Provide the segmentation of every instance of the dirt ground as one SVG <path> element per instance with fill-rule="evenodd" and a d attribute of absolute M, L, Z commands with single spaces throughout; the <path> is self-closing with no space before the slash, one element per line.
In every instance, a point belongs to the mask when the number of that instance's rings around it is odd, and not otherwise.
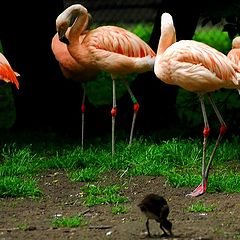
<path fill-rule="evenodd" d="M 13 199 L 11 198 L 0 199 L 0 240 L 21 239 L 33 240 L 72 239 L 89 239 L 94 240 L 101 239 L 124 240 L 132 240 L 147 239 L 145 223 L 146 219 L 137 206 L 137 205 L 147 193 L 156 193 L 165 197 L 168 202 L 170 209 L 169 219 L 173 225 L 173 232 L 174 236 L 166 238 L 161 236 L 162 232 L 157 223 L 153 220 L 150 221 L 150 230 L 152 234 L 152 239 L 215 239 L 219 240 L 224 239 L 240 239 L 240 194 L 225 194 L 221 193 L 213 194 L 208 193 L 196 198 L 187 197 L 186 194 L 193 190 L 189 188 L 171 188 L 163 177 L 151 177 L 147 176 L 133 177 L 119 177 L 119 175 L 114 173 L 103 176 L 100 182 L 101 186 L 118 183 L 124 186 L 122 193 L 123 195 L 129 197 L 130 201 L 124 204 L 129 210 L 126 214 L 114 215 L 111 211 L 111 205 L 101 205 L 90 207 L 86 207 L 83 203 L 84 198 L 80 193 L 80 188 L 85 183 L 73 183 L 69 182 L 65 174 L 60 172 L 50 172 L 39 176 L 39 185 L 44 193 L 44 197 L 36 199 L 22 198 Z M 55 216 L 60 216 L 69 217 L 78 214 L 84 214 L 85 218 L 89 221 L 88 225 L 75 228 L 53 228 L 52 221 Z M 190 205 L 199 201 L 215 207 L 215 211 L 206 213 L 194 213 L 186 210 Z M 28 226 L 24 229 L 18 226 Z"/>

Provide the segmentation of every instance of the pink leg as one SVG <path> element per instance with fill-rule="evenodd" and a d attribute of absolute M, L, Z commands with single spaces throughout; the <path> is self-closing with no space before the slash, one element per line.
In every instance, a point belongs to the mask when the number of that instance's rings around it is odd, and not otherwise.
<path fill-rule="evenodd" d="M 82 115 L 82 127 L 81 142 L 82 149 L 83 151 L 84 143 L 84 126 L 85 124 L 84 125 L 85 120 L 84 122 L 85 118 L 84 120 L 85 108 L 85 86 L 86 85 L 82 84 L 83 90 L 83 95 L 81 107 Z"/>
<path fill-rule="evenodd" d="M 112 76 L 112 81 L 113 87 L 112 85 L 113 97 L 113 103 L 111 111 L 112 119 L 112 156 L 114 156 L 115 152 L 115 118 L 117 113 L 116 98 L 116 93 L 115 78 L 116 77 Z"/>
<path fill-rule="evenodd" d="M 129 141 L 129 145 L 131 145 L 132 144 L 133 136 L 134 129 L 135 125 L 136 117 L 139 110 L 139 106 L 140 107 L 138 102 L 130 88 L 128 83 L 125 79 L 123 80 L 128 91 L 130 95 L 132 101 L 134 105 L 133 108 L 134 112 L 132 122 L 130 134 Z"/>
<path fill-rule="evenodd" d="M 194 190 L 189 194 L 187 194 L 187 196 L 196 197 L 201 195 L 205 193 L 207 189 L 207 186 L 208 176 L 206 176 L 205 166 L 206 154 L 206 149 L 207 137 L 208 137 L 210 132 L 210 128 L 209 127 L 205 127 L 203 133 L 204 138 L 203 145 L 203 149 L 202 166 L 202 181 L 195 190 Z"/>
<path fill-rule="evenodd" d="M 194 190 L 189 194 L 187 194 L 187 196 L 196 197 L 201 195 L 205 193 L 207 188 L 207 179 L 204 179 L 195 190 Z"/>
<path fill-rule="evenodd" d="M 207 188 L 207 182 L 210 168 L 217 149 L 219 145 L 220 140 L 227 130 L 227 127 L 219 111 L 210 94 L 208 94 L 209 99 L 212 106 L 218 118 L 221 125 L 219 131 L 219 135 L 217 139 L 213 150 L 208 163 L 207 167 L 205 167 L 206 151 L 206 143 L 209 132 L 210 131 L 208 122 L 205 108 L 203 95 L 199 95 L 199 100 L 200 98 L 201 105 L 204 121 L 204 129 L 203 133 L 204 137 L 203 148 L 202 169 L 202 183 L 191 193 L 187 195 L 192 196 L 199 196 L 205 193 Z"/>
<path fill-rule="evenodd" d="M 210 131 L 209 124 L 207 118 L 207 116 L 204 101 L 204 95 L 199 94 L 199 98 L 201 105 L 202 112 L 203 116 L 204 124 L 203 136 L 204 136 L 203 144 L 203 148 L 202 165 L 202 181 L 200 185 L 194 190 L 189 194 L 186 195 L 194 197 L 199 196 L 205 193 L 207 188 L 207 177 L 205 174 L 205 169 L 206 155 L 206 151 L 207 139 L 209 135 Z"/>
<path fill-rule="evenodd" d="M 219 134 L 215 144 L 214 148 L 210 157 L 210 159 L 207 167 L 205 171 L 205 176 L 208 177 L 208 176 L 212 161 L 215 155 L 215 153 L 219 145 L 220 141 L 222 137 L 226 132 L 227 130 L 227 126 L 222 117 L 219 111 L 210 94 L 208 94 L 209 99 L 212 106 L 216 114 L 218 119 L 219 119 L 220 125 Z"/>

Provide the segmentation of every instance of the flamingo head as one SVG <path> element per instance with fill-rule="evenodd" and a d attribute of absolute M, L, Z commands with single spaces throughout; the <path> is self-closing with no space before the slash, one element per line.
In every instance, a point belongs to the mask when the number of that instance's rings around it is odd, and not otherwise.
<path fill-rule="evenodd" d="M 240 36 L 238 36 L 234 38 L 232 42 L 232 48 L 240 48 Z"/>
<path fill-rule="evenodd" d="M 58 36 L 60 41 L 68 45 L 69 45 L 69 41 L 67 37 L 66 38 L 66 33 L 69 26 L 68 22 L 63 22 L 60 24 L 55 25 L 57 26 L 57 30 Z"/>

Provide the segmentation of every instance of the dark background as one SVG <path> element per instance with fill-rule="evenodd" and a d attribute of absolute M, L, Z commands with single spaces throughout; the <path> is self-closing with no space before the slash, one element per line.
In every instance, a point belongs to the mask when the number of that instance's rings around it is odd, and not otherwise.
<path fill-rule="evenodd" d="M 1 20 L 0 37 L 5 55 L 16 72 L 20 72 L 20 91 L 13 88 L 17 117 L 13 129 L 17 130 L 21 129 L 30 130 L 34 129 L 59 131 L 67 134 L 80 133 L 81 123 L 81 117 L 79 96 L 82 92 L 80 84 L 64 79 L 51 50 L 51 40 L 55 33 L 55 21 L 57 16 L 70 4 L 78 2 L 83 4 L 88 8 L 96 22 L 108 24 L 121 21 L 123 22 L 154 21 L 154 26 L 149 45 L 156 51 L 160 33 L 160 18 L 162 13 L 166 11 L 173 15 L 178 40 L 183 39 L 191 39 L 200 18 L 205 18 L 206 22 L 210 20 L 215 24 L 224 17 L 233 21 L 232 27 L 228 28 L 233 37 L 239 30 L 239 22 L 240 6 L 239 1 L 181 1 L 177 0 L 139 1 L 97 1 L 78 1 L 42 0 L 37 2 L 21 1 L 4 1 L 1 5 Z M 177 87 L 165 85 L 155 77 L 153 73 L 138 74 L 132 86 L 133 91 L 139 101 L 141 107 L 137 120 L 137 128 L 140 133 L 147 134 L 176 126 L 179 122 L 176 112 L 176 99 Z M 87 101 L 88 109 L 86 114 L 88 131 L 94 134 L 100 131 L 110 130 L 111 115 L 110 114 L 111 106 L 105 106 L 97 108 Z M 126 110 L 123 116 L 119 116 L 118 121 L 125 128 L 125 123 L 131 121 L 132 112 Z M 121 111 L 129 100 L 129 96 L 124 96 L 117 105 Z"/>

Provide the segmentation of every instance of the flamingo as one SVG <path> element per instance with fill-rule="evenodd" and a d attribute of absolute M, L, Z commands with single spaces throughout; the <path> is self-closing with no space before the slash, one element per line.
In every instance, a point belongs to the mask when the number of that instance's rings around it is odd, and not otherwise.
<path fill-rule="evenodd" d="M 77 82 L 82 82 L 83 94 L 81 107 L 82 115 L 82 125 L 81 142 L 82 148 L 83 150 L 84 140 L 84 124 L 85 102 L 85 82 L 95 80 L 98 73 L 98 71 L 87 71 L 86 66 L 82 65 L 75 60 L 70 54 L 67 48 L 66 44 L 65 44 L 60 41 L 59 40 L 58 33 L 56 33 L 53 37 L 52 39 L 51 46 L 52 51 L 55 57 L 58 62 L 63 75 L 66 79 L 70 79 Z M 86 21 L 84 26 L 83 27 L 84 31 L 82 33 L 79 37 L 80 44 L 86 35 L 88 25 L 88 21 Z M 68 35 L 70 28 L 68 28 L 66 34 Z M 89 19 L 92 16 L 88 15 Z"/>
<path fill-rule="evenodd" d="M 228 52 L 227 57 L 233 62 L 240 67 L 240 36 L 238 36 L 234 38 L 232 42 L 232 49 Z M 239 93 L 240 95 L 240 89 L 237 89 Z"/>
<path fill-rule="evenodd" d="M 82 4 L 73 4 L 64 10 L 56 19 L 56 26 L 59 36 L 60 41 L 65 42 L 71 55 L 75 58 L 78 63 L 84 66 L 90 71 L 94 71 L 98 70 L 107 72 L 111 74 L 113 95 L 113 102 L 111 111 L 112 121 L 112 156 L 115 152 L 115 118 L 117 113 L 115 81 L 117 76 L 120 76 L 132 73 L 142 73 L 148 71 L 153 71 L 153 69 L 156 53 L 140 38 L 131 32 L 126 30 L 123 28 L 115 26 L 101 26 L 88 32 L 82 42 L 79 41 L 79 37 L 84 29 L 84 24 L 87 20 L 88 11 Z M 125 80 L 123 80 L 134 104 L 134 112 L 129 140 L 129 144 L 132 144 L 133 133 L 136 116 L 139 109 L 139 105 L 128 84 Z M 68 39 L 65 34 L 70 24 L 72 18 L 76 19 L 75 20 L 69 32 Z"/>
<path fill-rule="evenodd" d="M 227 57 L 236 64 L 240 67 L 240 36 L 238 36 L 234 38 L 232 42 L 232 49 L 228 52 Z"/>
<path fill-rule="evenodd" d="M 201 106 L 204 124 L 203 135 L 202 177 L 202 180 L 199 186 L 188 195 L 191 196 L 200 196 L 206 192 L 209 172 L 210 167 L 221 138 L 227 130 L 227 127 L 216 105 L 211 97 L 211 93 L 221 88 L 236 89 L 240 89 L 239 80 L 239 76 L 240 68 L 225 55 L 213 48 L 203 43 L 192 40 L 186 40 L 176 41 L 176 36 L 172 16 L 168 13 L 163 13 L 161 17 L 161 35 L 159 41 L 154 69 L 155 75 L 162 81 L 168 84 L 176 85 L 188 91 L 196 93 L 199 98 Z M 219 135 L 207 165 L 206 164 L 206 144 L 210 131 L 204 100 L 205 95 L 207 95 L 220 123 Z"/>
<path fill-rule="evenodd" d="M 11 83 L 15 85 L 18 90 L 19 88 L 19 83 L 17 79 L 18 76 L 20 76 L 20 74 L 14 71 L 11 66 L 7 59 L 6 58 L 1 52 L 0 55 L 0 78 L 3 82 L 4 81 L 8 83 Z"/>

